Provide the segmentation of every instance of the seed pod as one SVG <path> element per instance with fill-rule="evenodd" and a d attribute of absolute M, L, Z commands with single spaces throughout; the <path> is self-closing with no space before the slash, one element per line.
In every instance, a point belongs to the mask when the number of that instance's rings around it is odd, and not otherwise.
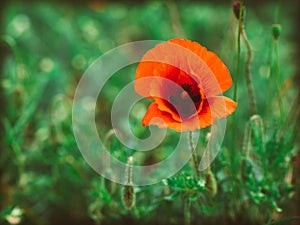
<path fill-rule="evenodd" d="M 279 37 L 281 33 L 282 28 L 281 30 L 281 25 L 279 24 L 273 24 L 272 26 L 272 30 L 273 36 L 275 40 L 278 40 Z"/>

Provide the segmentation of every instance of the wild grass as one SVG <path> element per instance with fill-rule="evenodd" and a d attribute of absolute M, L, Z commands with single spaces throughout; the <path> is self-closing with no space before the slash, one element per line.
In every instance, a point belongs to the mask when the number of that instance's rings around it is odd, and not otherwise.
<path fill-rule="evenodd" d="M 5 52 L 1 80 L 1 87 L 5 100 L 2 106 L 1 130 L 2 128 L 0 165 L 1 171 L 1 224 L 13 223 L 11 218 L 20 218 L 20 224 L 110 224 L 114 223 L 149 224 L 213 224 L 217 223 L 228 224 L 293 224 L 298 213 L 291 208 L 295 193 L 300 190 L 295 184 L 293 159 L 297 156 L 296 134 L 299 111 L 296 98 L 298 90 L 293 81 L 296 68 L 293 60 L 294 44 L 290 39 L 295 24 L 287 12 L 286 5 L 263 4 L 259 7 L 248 6 L 246 1 L 247 14 L 243 21 L 235 19 L 230 3 L 216 5 L 193 2 L 169 4 L 159 0 L 136 5 L 119 3 L 94 4 L 80 6 L 68 4 L 54 4 L 50 2 L 27 5 L 19 3 L 8 4 L 2 19 L 1 45 Z M 79 79 L 90 64 L 99 56 L 118 45 L 133 41 L 149 39 L 167 40 L 181 34 L 192 40 L 197 41 L 218 54 L 228 67 L 234 80 L 234 86 L 224 95 L 236 98 L 238 107 L 234 115 L 228 118 L 226 133 L 221 152 L 208 170 L 201 172 L 196 181 L 192 163 L 188 164 L 174 176 L 157 184 L 144 187 L 125 187 L 105 179 L 92 170 L 79 152 L 72 130 L 71 110 L 74 92 Z M 106 144 L 113 156 L 125 162 L 131 154 L 142 164 L 150 164 L 166 158 L 173 149 L 178 137 L 176 132 L 169 130 L 161 148 L 147 154 L 130 151 L 123 146 L 115 136 L 111 135 L 110 110 L 115 97 L 123 87 L 134 79 L 136 65 L 132 65 L 115 74 L 105 86 L 97 104 L 96 120 L 99 136 L 106 139 Z M 147 136 L 148 128 L 140 126 L 148 101 L 136 105 L 138 113 L 130 118 L 132 129 L 137 136 Z M 210 128 L 202 129 L 196 150 L 199 158 L 206 143 Z M 282 29 L 279 36 L 275 36 L 274 30 L 279 22 Z M 253 96 L 248 93 L 250 73 Z M 249 44 L 252 54 L 249 59 Z M 255 109 L 251 102 L 255 100 Z"/>

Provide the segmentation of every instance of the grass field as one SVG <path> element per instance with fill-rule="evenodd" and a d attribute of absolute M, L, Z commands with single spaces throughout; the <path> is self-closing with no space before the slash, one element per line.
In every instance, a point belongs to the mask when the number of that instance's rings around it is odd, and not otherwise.
<path fill-rule="evenodd" d="M 121 2 L 91 2 L 82 4 L 42 2 L 24 3 L 17 1 L 6 4 L 2 14 L 1 42 L 2 68 L 0 80 L 1 89 L 0 186 L 0 224 L 29 224 L 33 225 L 68 224 L 252 224 L 276 225 L 299 223 L 299 154 L 298 150 L 299 94 L 295 79 L 298 70 L 296 41 L 292 38 L 297 27 L 296 22 L 291 13 L 296 6 L 277 1 L 256 5 L 250 1 L 244 1 L 246 8 L 245 18 L 236 19 L 231 1 L 219 1 L 219 3 L 190 1 L 148 1 L 138 4 Z M 96 173 L 89 165 L 79 151 L 72 128 L 72 106 L 76 87 L 83 74 L 94 61 L 108 51 L 123 44 L 143 40 L 159 40 L 166 41 L 176 37 L 183 37 L 200 43 L 211 51 L 215 52 L 228 68 L 234 83 L 224 95 L 239 102 L 235 112 L 226 118 L 227 125 L 221 150 L 209 168 L 196 176 L 192 159 L 173 176 L 152 185 L 131 187 L 113 182 Z M 140 152 L 124 146 L 112 130 L 111 111 L 114 100 L 123 87 L 135 79 L 137 62 L 115 73 L 105 84 L 98 98 L 95 119 L 99 136 L 113 157 L 125 163 L 133 156 L 135 165 L 149 165 L 166 159 L 173 151 L 181 133 L 171 129 L 167 129 L 165 139 L 159 147 L 148 152 Z M 132 131 L 137 137 L 146 138 L 149 134 L 149 128 L 142 126 L 142 120 L 151 100 L 141 100 L 132 110 L 128 119 Z M 199 159 L 208 141 L 211 127 L 200 129 L 196 155 Z M 237 18 L 243 14 L 238 11 Z"/>

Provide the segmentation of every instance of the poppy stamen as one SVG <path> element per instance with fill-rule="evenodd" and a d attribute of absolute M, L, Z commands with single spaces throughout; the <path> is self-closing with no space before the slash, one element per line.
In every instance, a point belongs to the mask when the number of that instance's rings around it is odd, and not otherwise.
<path fill-rule="evenodd" d="M 191 115 L 195 106 L 197 110 L 200 105 L 200 103 L 202 99 L 200 93 L 199 94 L 200 91 L 198 87 L 192 84 L 188 84 L 186 83 L 181 85 L 182 89 L 175 91 L 175 93 L 169 97 L 169 101 L 172 105 L 176 105 L 178 110 L 179 110 L 179 113 L 183 113 L 184 117 Z M 191 102 L 187 99 L 191 99 L 193 103 L 191 106 Z"/>
<path fill-rule="evenodd" d="M 195 103 L 197 103 L 201 101 L 201 97 L 199 93 L 199 89 L 200 88 L 196 87 L 193 88 L 192 84 L 183 84 L 182 87 L 192 100 Z"/>

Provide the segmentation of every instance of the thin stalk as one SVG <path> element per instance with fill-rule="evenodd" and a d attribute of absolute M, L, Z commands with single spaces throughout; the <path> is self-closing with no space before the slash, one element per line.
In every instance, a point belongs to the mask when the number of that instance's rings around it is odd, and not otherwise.
<path fill-rule="evenodd" d="M 174 1 L 175 0 L 170 0 L 165 2 L 169 10 L 170 18 L 173 30 L 176 35 L 176 36 L 181 37 L 185 37 L 185 34 L 182 26 L 180 20 L 180 16 L 177 5 L 176 4 Z"/>
<path fill-rule="evenodd" d="M 274 39 L 274 74 L 276 85 L 276 91 L 278 95 L 278 104 L 280 115 L 281 120 L 282 122 L 283 116 L 282 101 L 279 80 L 279 68 L 278 45 L 278 40 Z"/>
<path fill-rule="evenodd" d="M 133 156 L 129 156 L 127 160 L 126 169 L 125 171 L 126 175 L 126 179 L 127 185 L 131 185 L 131 186 L 133 185 L 132 174 L 132 167 L 134 159 Z"/>
<path fill-rule="evenodd" d="M 243 21 L 243 17 L 242 15 L 243 11 L 242 9 L 243 5 L 241 5 L 239 14 L 238 27 L 237 44 L 237 58 L 236 73 L 236 77 L 234 83 L 234 91 L 233 98 L 236 102 L 237 100 L 237 91 L 238 83 L 240 72 L 240 60 L 241 44 L 240 37 Z"/>
<path fill-rule="evenodd" d="M 278 23 L 279 17 L 280 3 L 282 1 L 278 0 L 277 0 L 274 12 L 274 22 L 277 23 Z"/>
<path fill-rule="evenodd" d="M 236 101 L 237 101 L 238 82 L 240 74 L 240 66 L 241 50 L 241 46 L 240 35 L 243 22 L 243 2 L 240 3 L 242 3 L 239 10 L 238 28 L 237 39 L 237 57 L 236 72 L 236 76 L 234 81 L 234 85 L 233 100 Z M 233 129 L 232 136 L 232 143 L 236 143 L 235 141 L 236 139 L 236 130 L 237 129 Z M 232 126 L 235 128 L 236 124 L 236 115 L 234 112 L 232 120 Z M 232 149 L 234 148 L 234 144 L 233 144 Z M 230 157 L 233 158 L 235 157 Z"/>
<path fill-rule="evenodd" d="M 251 46 L 246 35 L 244 27 L 244 23 L 242 26 L 241 32 L 241 36 L 246 46 L 247 50 L 247 55 L 245 63 L 245 76 L 248 92 L 250 107 L 252 115 L 256 114 L 257 110 L 256 109 L 256 105 L 255 101 L 254 92 L 251 79 L 250 72 L 250 65 L 252 57 L 252 51 Z"/>
<path fill-rule="evenodd" d="M 200 175 L 200 172 L 198 168 L 199 164 L 198 165 L 197 155 L 194 147 L 193 140 L 192 132 L 190 130 L 189 135 L 189 144 L 190 150 L 192 154 L 193 163 L 195 172 L 195 178 L 198 183 L 198 179 Z"/>
<path fill-rule="evenodd" d="M 271 121 L 270 118 L 272 118 L 270 114 L 271 111 L 272 113 L 272 104 L 265 104 L 262 115 L 264 115 L 266 130 L 270 125 Z M 273 57 L 273 43 L 270 39 L 270 44 L 269 49 L 270 49 L 268 53 L 268 64 L 270 69 L 267 79 L 270 80 L 271 80 L 272 67 Z M 266 94 L 265 99 L 272 99 L 274 91 L 273 88 L 273 83 L 271 82 L 266 82 Z"/>

